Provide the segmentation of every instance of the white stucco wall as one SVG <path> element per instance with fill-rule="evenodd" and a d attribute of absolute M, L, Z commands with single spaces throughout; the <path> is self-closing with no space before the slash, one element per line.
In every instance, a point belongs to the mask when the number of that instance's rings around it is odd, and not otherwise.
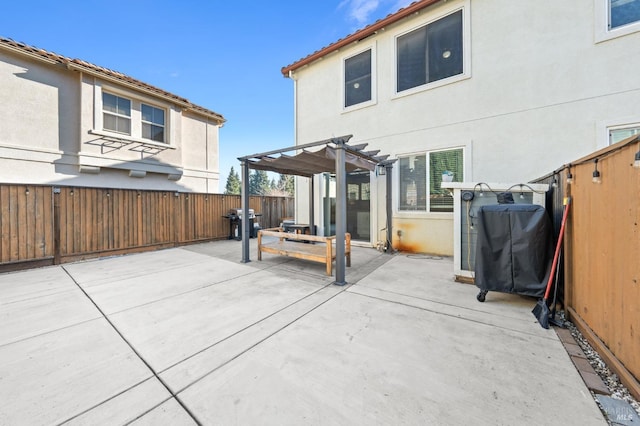
<path fill-rule="evenodd" d="M 3 164 L 2 181 L 14 182 L 22 176 L 30 183 L 42 179 L 47 173 L 41 163 L 50 163 L 61 158 L 62 152 L 73 149 L 69 142 L 75 139 L 77 146 L 77 130 L 79 126 L 78 87 L 72 75 L 57 67 L 42 67 L 33 62 L 0 50 L 0 159 L 13 159 L 15 164 Z M 34 173 L 24 171 L 24 162 L 34 163 Z"/>
<path fill-rule="evenodd" d="M 218 162 L 219 125 L 198 113 L 190 113 L 169 101 L 55 64 L 46 63 L 21 54 L 0 49 L 0 159 L 0 165 L 3 171 L 0 182 L 13 183 L 49 184 L 209 192 L 217 192 L 219 179 Z M 124 145 L 108 142 L 93 131 L 102 131 L 101 90 L 132 99 L 132 129 L 139 132 L 140 122 L 133 119 L 133 114 L 139 113 L 139 101 L 164 109 L 169 149 L 158 152 L 141 153 L 136 144 Z M 145 173 L 144 177 L 130 177 L 131 170 Z M 182 177 L 177 180 L 168 179 L 169 175 Z M 87 173 L 80 170 L 87 170 L 100 173 Z"/>
<path fill-rule="evenodd" d="M 438 4 L 379 32 L 375 35 L 331 54 L 295 72 L 297 143 L 304 143 L 344 134 L 353 134 L 352 143 L 369 142 L 367 149 L 380 149 L 393 157 L 451 147 L 465 147 L 465 181 L 527 182 L 606 145 L 606 125 L 640 120 L 640 74 L 634 71 L 640 64 L 640 33 L 636 32 L 596 43 L 596 26 L 607 24 L 597 21 L 593 3 L 582 0 L 519 2 L 504 0 L 455 0 Z M 464 7 L 468 36 L 465 48 L 469 56 L 464 76 L 451 83 L 406 94 L 395 94 L 395 39 L 398 35 L 424 25 L 433 19 L 459 7 Z M 394 217 L 394 228 L 406 231 L 402 241 L 415 241 L 416 251 L 452 254 L 452 214 L 413 213 L 398 212 L 396 203 Z M 368 48 L 374 49 L 374 81 L 376 97 L 373 105 L 348 111 L 342 108 L 343 60 Z M 393 194 L 397 198 L 398 184 L 396 180 Z"/>

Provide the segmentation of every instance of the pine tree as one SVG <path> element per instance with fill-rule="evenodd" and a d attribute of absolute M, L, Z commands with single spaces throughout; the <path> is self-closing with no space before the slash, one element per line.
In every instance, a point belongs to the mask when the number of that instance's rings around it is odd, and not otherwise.
<path fill-rule="evenodd" d="M 269 179 L 266 171 L 260 170 L 254 170 L 253 173 L 250 173 L 249 180 L 249 191 L 250 195 L 264 195 L 269 193 Z"/>
<path fill-rule="evenodd" d="M 238 173 L 234 171 L 233 165 L 228 176 L 225 190 L 225 194 L 237 195 L 241 194 L 241 182 Z"/>
<path fill-rule="evenodd" d="M 294 176 L 290 175 L 282 175 L 281 173 L 277 186 L 278 188 L 289 196 L 293 197 L 295 188 L 294 184 L 295 182 Z"/>

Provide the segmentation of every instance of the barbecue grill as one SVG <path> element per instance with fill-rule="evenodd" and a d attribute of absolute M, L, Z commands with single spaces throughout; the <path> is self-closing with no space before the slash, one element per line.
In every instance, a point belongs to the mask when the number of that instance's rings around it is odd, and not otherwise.
<path fill-rule="evenodd" d="M 243 227 L 242 228 L 243 210 L 238 208 L 230 209 L 228 214 L 223 217 L 228 218 L 230 222 L 229 235 L 228 239 L 234 239 L 241 240 Z M 257 216 L 261 216 L 255 214 L 254 209 L 249 209 L 248 219 L 249 221 L 249 238 L 256 238 L 259 227 L 255 220 Z"/>

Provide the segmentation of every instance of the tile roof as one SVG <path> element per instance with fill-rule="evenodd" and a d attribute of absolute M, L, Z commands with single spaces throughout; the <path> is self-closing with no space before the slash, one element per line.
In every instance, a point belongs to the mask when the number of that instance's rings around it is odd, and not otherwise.
<path fill-rule="evenodd" d="M 417 12 L 442 0 L 418 0 L 405 7 L 400 9 L 396 12 L 388 15 L 367 26 L 299 60 L 280 69 L 284 77 L 288 77 L 290 71 L 294 71 L 318 59 L 347 45 L 361 40 L 392 24 L 401 20 Z"/>
<path fill-rule="evenodd" d="M 105 78 L 136 89 L 152 95 L 158 96 L 175 103 L 186 109 L 191 110 L 215 120 L 221 124 L 226 121 L 222 115 L 210 110 L 192 103 L 187 99 L 176 95 L 128 76 L 122 73 L 81 60 L 67 57 L 13 40 L 8 38 L 0 37 L 0 48 L 4 48 L 9 50 L 27 55 L 53 64 L 59 64 L 65 66 L 66 68 L 100 76 Z"/>

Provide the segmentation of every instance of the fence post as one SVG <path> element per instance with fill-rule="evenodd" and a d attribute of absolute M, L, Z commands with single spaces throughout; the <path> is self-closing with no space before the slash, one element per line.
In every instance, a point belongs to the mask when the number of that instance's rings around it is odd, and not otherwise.
<path fill-rule="evenodd" d="M 52 187 L 53 197 L 53 211 L 54 253 L 54 264 L 56 265 L 61 263 L 61 246 L 60 237 L 61 233 L 60 216 L 60 187 Z"/>

